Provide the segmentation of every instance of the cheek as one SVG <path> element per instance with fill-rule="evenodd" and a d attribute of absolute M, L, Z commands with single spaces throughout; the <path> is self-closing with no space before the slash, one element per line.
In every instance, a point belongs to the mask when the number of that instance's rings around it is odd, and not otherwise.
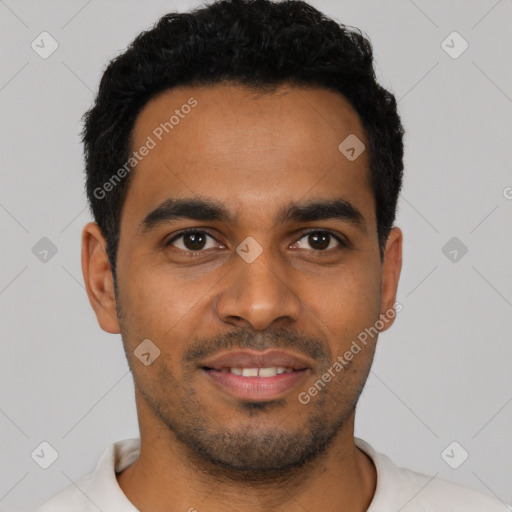
<path fill-rule="evenodd" d="M 309 309 L 313 313 L 312 320 L 318 322 L 319 326 L 328 329 L 327 337 L 340 346 L 348 340 L 356 336 L 367 327 L 374 324 L 379 319 L 380 305 L 380 289 L 381 283 L 378 268 L 366 261 L 366 264 L 343 267 L 320 279 L 303 278 L 300 282 L 298 295 L 307 304 L 306 313 Z"/>
<path fill-rule="evenodd" d="M 189 338 L 194 335 L 197 325 L 197 317 L 205 315 L 205 307 L 208 303 L 209 297 L 208 291 L 213 288 L 216 281 L 205 276 L 194 281 L 153 269 L 133 266 L 125 275 L 137 277 L 129 278 L 124 277 L 121 293 L 123 316 L 123 324 L 126 329 L 130 343 L 137 343 L 133 338 L 133 332 L 139 337 L 151 339 L 165 353 L 177 353 L 185 347 Z"/>
<path fill-rule="evenodd" d="M 190 341 L 200 333 L 211 331 L 211 327 L 214 320 L 212 301 L 212 294 L 225 271 L 211 271 L 200 275 L 194 271 L 174 268 L 170 265 L 163 265 L 161 261 L 156 265 L 143 256 L 132 253 L 130 258 L 125 258 L 118 266 L 120 301 L 122 312 L 121 324 L 124 344 L 132 363 L 132 367 L 137 371 L 139 383 L 148 388 L 160 380 L 183 378 L 180 359 Z M 158 358 L 149 367 L 141 367 L 133 352 L 143 339 L 150 339 L 160 351 Z"/>
<path fill-rule="evenodd" d="M 118 268 L 123 319 L 131 343 L 137 343 L 131 334 L 136 332 L 138 337 L 151 339 L 166 353 L 178 353 L 184 349 L 190 337 L 209 328 L 208 324 L 215 321 L 215 313 L 212 299 L 220 290 L 230 293 L 222 284 L 222 277 L 227 269 L 212 269 L 208 272 L 192 273 L 189 269 L 184 272 L 144 263 L 132 255 L 132 259 Z M 378 319 L 380 310 L 380 265 L 372 251 L 362 250 L 350 257 L 343 265 L 312 271 L 305 268 L 289 268 L 286 277 L 292 291 L 304 304 L 302 318 L 298 318 L 298 322 L 313 333 L 317 329 L 333 343 L 333 352 L 340 352 L 345 344 Z"/>

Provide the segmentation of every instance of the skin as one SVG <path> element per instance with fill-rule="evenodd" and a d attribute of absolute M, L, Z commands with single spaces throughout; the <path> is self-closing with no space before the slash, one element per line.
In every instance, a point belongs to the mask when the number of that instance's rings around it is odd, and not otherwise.
<path fill-rule="evenodd" d="M 136 166 L 122 212 L 117 263 L 118 294 L 116 298 L 102 234 L 94 222 L 83 227 L 82 264 L 87 292 L 101 329 L 113 334 L 121 333 L 128 361 L 133 372 L 142 452 L 136 461 L 116 477 L 128 499 L 142 512 L 204 511 L 291 512 L 309 510 L 366 511 L 376 488 L 376 471 L 370 459 L 354 445 L 355 404 L 369 372 L 377 339 L 377 335 L 305 406 L 297 398 L 299 392 L 308 390 L 361 333 L 393 308 L 401 269 L 402 231 L 394 226 L 389 236 L 383 262 L 379 255 L 374 199 L 369 183 L 369 156 L 366 150 L 352 163 L 337 148 L 350 133 L 368 145 L 359 116 L 342 95 L 321 88 L 280 86 L 274 94 L 261 95 L 235 85 L 182 87 L 161 93 L 147 104 L 134 122 L 133 148 L 139 148 L 156 127 L 193 96 L 199 104 Z M 305 356 L 313 346 L 318 354 L 304 383 L 280 399 L 252 406 L 221 391 L 199 369 L 182 361 L 189 348 L 237 348 L 243 338 L 251 349 L 274 345 Z M 139 231 L 139 222 L 168 197 L 210 198 L 221 202 L 236 217 L 233 223 L 179 219 L 144 234 Z M 366 229 L 336 218 L 311 222 L 275 223 L 277 211 L 288 202 L 339 198 L 344 197 L 362 213 Z M 163 245 L 181 230 L 192 227 L 209 231 L 203 250 L 192 259 L 190 239 L 180 238 L 167 248 Z M 150 366 L 143 365 L 132 352 L 147 337 L 160 348 L 160 355 Z M 330 237 L 327 250 L 303 233 L 314 228 L 345 236 L 352 246 L 345 248 Z M 249 235 L 264 249 L 250 265 L 237 254 L 236 247 Z M 309 461 L 300 463 L 300 451 L 309 453 Z M 193 448 L 206 445 L 202 453 Z M 393 325 L 390 319 L 381 331 Z M 308 435 L 316 434 L 316 445 Z"/>

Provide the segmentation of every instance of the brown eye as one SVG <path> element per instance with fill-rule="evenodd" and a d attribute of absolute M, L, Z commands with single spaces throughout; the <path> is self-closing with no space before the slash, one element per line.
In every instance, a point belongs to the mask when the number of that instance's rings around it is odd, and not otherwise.
<path fill-rule="evenodd" d="M 308 249 L 307 245 L 308 243 L 312 250 L 319 251 L 326 251 L 326 250 L 341 246 L 344 247 L 345 245 L 341 239 L 335 235 L 327 231 L 320 231 L 312 231 L 305 233 L 302 237 L 296 244 L 307 249 Z M 306 239 L 307 243 L 300 241 Z"/>
<path fill-rule="evenodd" d="M 178 249 L 185 251 L 198 251 L 215 247 L 215 243 L 207 248 L 208 238 L 209 238 L 215 241 L 211 235 L 203 231 L 191 230 L 182 232 L 174 237 L 164 245 L 168 246 L 172 245 Z"/>

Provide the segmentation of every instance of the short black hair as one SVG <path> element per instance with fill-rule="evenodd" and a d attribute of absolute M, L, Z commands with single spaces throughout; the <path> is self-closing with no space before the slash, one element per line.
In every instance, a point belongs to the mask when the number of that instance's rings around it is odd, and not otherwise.
<path fill-rule="evenodd" d="M 373 50 L 370 42 L 359 29 L 338 23 L 303 1 L 287 0 L 279 2 L 268 0 L 221 0 L 185 13 L 172 12 L 163 16 L 152 29 L 140 33 L 124 52 L 110 61 L 104 73 L 92 108 L 84 114 L 83 142 L 84 146 L 87 195 L 92 214 L 106 241 L 106 249 L 115 284 L 116 280 L 115 266 L 120 230 L 121 213 L 132 172 L 108 189 L 104 186 L 129 160 L 132 151 L 131 136 L 137 115 L 149 100 L 165 90 L 188 85 L 213 85 L 226 82 L 268 92 L 283 84 L 321 87 L 338 92 L 348 100 L 360 117 L 365 130 L 369 147 L 371 184 L 376 206 L 377 231 L 381 261 L 387 239 L 394 223 L 403 174 L 403 130 L 394 95 L 377 83 L 373 65 Z"/>

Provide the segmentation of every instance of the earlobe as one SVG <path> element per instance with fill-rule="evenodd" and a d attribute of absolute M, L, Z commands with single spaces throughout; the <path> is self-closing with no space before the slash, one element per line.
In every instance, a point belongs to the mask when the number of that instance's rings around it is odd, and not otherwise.
<path fill-rule="evenodd" d="M 96 223 L 92 222 L 85 225 L 82 232 L 82 270 L 86 289 L 89 299 L 97 318 L 100 327 L 105 331 L 113 334 L 117 334 L 121 332 L 117 316 L 116 307 L 116 300 L 112 274 L 105 248 L 106 244 L 100 229 Z"/>
<path fill-rule="evenodd" d="M 383 264 L 382 265 L 382 278 L 381 317 L 385 326 L 380 331 L 385 331 L 393 324 L 396 314 L 394 307 L 401 270 L 402 262 L 402 248 L 403 234 L 399 227 L 394 227 L 390 232 L 386 245 Z"/>

